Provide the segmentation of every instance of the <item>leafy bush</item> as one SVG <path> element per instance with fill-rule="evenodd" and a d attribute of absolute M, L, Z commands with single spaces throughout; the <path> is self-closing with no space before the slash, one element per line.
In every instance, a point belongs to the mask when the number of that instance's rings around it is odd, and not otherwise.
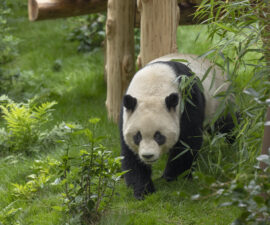
<path fill-rule="evenodd" d="M 11 13 L 11 11 L 8 7 L 5 0 L 0 4 L 0 65 L 9 62 L 17 53 L 17 49 L 18 39 L 14 37 L 11 33 L 11 29 L 8 23 L 8 17 Z"/>
<path fill-rule="evenodd" d="M 24 152 L 28 154 L 35 151 L 39 151 L 50 146 L 53 146 L 58 139 L 64 134 L 61 129 L 62 125 L 56 126 L 51 130 L 49 131 L 45 128 L 52 119 L 51 116 L 52 108 L 57 102 L 47 102 L 37 105 L 37 99 L 32 99 L 25 103 L 16 103 L 14 102 L 6 96 L 2 96 L 0 99 L 1 104 L 0 107 L 5 124 L 0 130 L 0 139 L 1 153 L 11 151 L 20 152 Z"/>
<path fill-rule="evenodd" d="M 62 123 L 60 127 L 65 130 L 59 141 L 62 145 L 64 153 L 62 157 L 58 160 L 49 157 L 42 159 L 35 160 L 31 168 L 30 174 L 26 176 L 26 181 L 22 183 L 12 183 L 13 187 L 12 194 L 13 198 L 11 203 L 0 211 L 0 224 L 20 224 L 21 216 L 23 212 L 23 208 L 19 208 L 19 202 L 28 202 L 35 201 L 38 196 L 37 194 L 42 191 L 47 192 L 52 189 L 57 190 L 62 197 L 63 205 L 60 205 L 60 198 L 59 205 L 52 206 L 52 210 L 61 211 L 66 215 L 65 222 L 68 224 L 92 224 L 98 220 L 100 216 L 109 206 L 115 193 L 115 185 L 124 173 L 120 169 L 120 165 L 121 157 L 113 157 L 112 153 L 99 142 L 104 141 L 105 137 L 96 136 L 96 129 L 99 119 L 94 118 L 89 120 L 89 127 L 83 127 L 80 125 Z M 18 156 L 6 157 L 11 160 Z M 57 126 L 54 130 L 58 130 Z"/>
<path fill-rule="evenodd" d="M 64 187 L 64 200 L 65 206 L 63 210 L 67 212 L 69 223 L 74 224 L 91 224 L 99 218 L 100 213 L 104 211 L 109 206 L 115 191 L 115 185 L 123 174 L 120 170 L 120 163 L 121 157 L 113 158 L 112 156 L 112 152 L 107 149 L 99 142 L 105 138 L 103 137 L 95 137 L 95 128 L 91 130 L 88 128 L 82 128 L 73 125 L 67 124 L 67 128 L 71 131 L 68 139 L 62 141 L 66 144 L 66 153 L 62 158 L 60 168 L 61 183 Z M 71 146 L 71 138 L 81 134 L 87 138 L 87 143 L 77 146 L 78 150 L 75 155 L 70 154 Z M 95 127 L 100 120 L 95 118 L 89 120 L 90 126 Z"/>
<path fill-rule="evenodd" d="M 270 196 L 269 189 L 270 185 L 269 168 L 270 163 L 268 154 L 257 157 L 261 149 L 261 144 L 263 133 L 265 114 L 268 104 L 267 100 L 269 96 L 269 69 L 270 64 L 269 51 L 270 42 L 269 23 L 269 1 L 221 1 L 203 0 L 197 12 L 197 16 L 201 18 L 207 18 L 205 23 L 208 23 L 209 38 L 215 39 L 216 45 L 203 55 L 213 55 L 217 62 L 224 70 L 231 85 L 223 97 L 224 102 L 229 103 L 226 110 L 230 112 L 238 111 L 241 116 L 240 124 L 236 124 L 235 137 L 235 143 L 229 146 L 224 145 L 224 137 L 218 134 L 214 139 L 210 140 L 210 146 L 208 150 L 205 148 L 199 156 L 207 167 L 211 169 L 206 172 L 198 171 L 193 176 L 202 184 L 199 194 L 193 196 L 193 199 L 203 199 L 211 197 L 215 197 L 222 201 L 226 200 L 221 206 L 233 205 L 241 209 L 241 214 L 232 224 L 269 224 L 270 220 Z M 257 160 L 265 162 L 268 166 L 264 171 L 257 166 Z M 232 104 L 230 99 L 234 99 L 237 104 Z"/>
<path fill-rule="evenodd" d="M 18 213 L 22 212 L 22 208 L 18 208 L 14 206 L 16 203 L 17 202 L 13 202 L 1 210 L 0 211 L 0 224 L 6 225 L 11 224 L 21 224 L 17 222 L 15 218 Z"/>
<path fill-rule="evenodd" d="M 232 154 L 235 165 L 226 167 L 230 170 L 244 171 L 256 163 L 256 157 L 260 149 L 264 122 L 267 105 L 266 101 L 269 95 L 269 67 L 267 64 L 265 45 L 262 40 L 267 22 L 262 16 L 266 3 L 263 1 L 242 1 L 240 5 L 238 1 L 217 1 L 203 0 L 197 12 L 197 17 L 208 19 L 204 22 L 209 24 L 208 28 L 209 38 L 215 41 L 215 45 L 207 52 L 203 55 L 212 55 L 215 60 L 225 72 L 226 75 L 231 84 L 226 93 L 219 97 L 226 103 L 227 108 L 224 107 L 225 104 L 221 104 L 225 111 L 233 114 L 237 111 L 241 117 L 240 124 L 236 124 L 235 139 L 235 143 L 228 148 L 235 150 Z M 221 143 L 223 137 L 215 138 L 215 143 Z M 229 171 L 223 170 L 224 174 Z"/>
<path fill-rule="evenodd" d="M 11 10 L 8 6 L 5 0 L 1 1 L 0 8 L 0 94 L 2 94 L 6 92 L 11 87 L 12 83 L 12 78 L 9 73 L 6 69 L 3 69 L 1 65 L 5 64 L 11 61 L 17 54 L 17 47 L 19 40 L 19 39 L 15 37 L 11 34 L 11 30 L 10 26 L 8 22 L 8 18 L 11 14 Z"/>
<path fill-rule="evenodd" d="M 106 16 L 103 14 L 90 14 L 92 15 L 77 18 L 72 20 L 74 24 L 75 28 L 69 33 L 68 40 L 73 41 L 79 41 L 78 51 L 81 52 L 87 52 L 92 51 L 96 48 L 102 47 L 101 46 L 105 39 L 105 24 Z"/>
<path fill-rule="evenodd" d="M 35 160 L 32 167 L 31 166 L 31 171 L 33 171 L 33 173 L 27 176 L 27 182 L 24 184 L 13 183 L 12 185 L 14 186 L 13 191 L 13 196 L 17 199 L 24 199 L 28 200 L 32 199 L 35 193 L 49 185 L 49 182 L 51 182 L 56 179 L 56 175 L 58 166 L 59 166 L 60 162 L 54 159 L 48 157 L 44 160 Z"/>
<path fill-rule="evenodd" d="M 269 224 L 270 220 L 270 178 L 269 174 L 270 170 L 270 159 L 269 155 L 262 155 L 256 158 L 258 161 L 262 161 L 267 164 L 266 169 L 262 170 L 258 165 L 253 169 L 255 169 L 253 173 L 242 173 L 237 176 L 233 179 L 225 182 L 223 181 L 217 181 L 215 177 L 203 174 L 204 173 L 196 172 L 194 178 L 201 183 L 201 187 L 198 193 L 191 198 L 194 200 L 203 199 L 211 197 L 214 197 L 218 202 L 223 201 L 220 205 L 221 207 L 228 206 L 234 206 L 240 208 L 241 212 L 239 216 L 232 224 L 233 225 L 258 224 L 259 225 Z M 226 200 L 224 203 L 224 198 Z"/>

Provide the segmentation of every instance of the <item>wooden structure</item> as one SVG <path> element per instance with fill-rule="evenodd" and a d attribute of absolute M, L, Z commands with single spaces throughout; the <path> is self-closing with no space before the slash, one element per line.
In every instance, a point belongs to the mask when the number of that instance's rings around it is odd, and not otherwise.
<path fill-rule="evenodd" d="M 105 12 L 107 9 L 107 4 L 108 0 L 28 0 L 28 15 L 30 21 L 35 21 L 68 17 L 81 15 L 100 12 Z M 201 0 L 178 0 L 178 5 L 181 11 L 181 20 L 178 22 L 182 25 L 190 24 L 194 24 L 198 23 L 192 15 L 195 11 Z M 136 17 L 136 23 L 138 27 L 139 25 L 140 16 L 138 13 Z"/>

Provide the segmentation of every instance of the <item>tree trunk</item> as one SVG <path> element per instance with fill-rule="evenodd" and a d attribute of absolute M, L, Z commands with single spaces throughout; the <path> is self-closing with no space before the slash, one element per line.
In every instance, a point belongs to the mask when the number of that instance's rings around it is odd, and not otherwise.
<path fill-rule="evenodd" d="M 106 60 L 107 62 L 105 67 L 107 76 L 107 94 L 106 105 L 108 114 L 108 118 L 113 120 L 114 122 L 118 121 L 122 97 L 131 79 L 135 72 L 134 53 L 134 31 L 135 9 L 135 0 L 108 0 L 108 6 L 106 28 L 107 41 L 106 50 Z"/>
<path fill-rule="evenodd" d="M 139 9 L 141 13 L 141 49 L 140 54 L 137 61 L 138 66 L 143 66 L 152 60 L 158 57 L 171 53 L 177 52 L 177 27 L 179 23 L 180 14 L 179 9 L 177 4 L 177 0 L 137 0 L 138 9 Z"/>
<path fill-rule="evenodd" d="M 48 19 L 52 19 L 64 17 L 68 17 L 81 15 L 106 11 L 107 5 L 107 0 L 28 0 L 28 11 L 29 19 L 30 21 L 34 21 Z"/>

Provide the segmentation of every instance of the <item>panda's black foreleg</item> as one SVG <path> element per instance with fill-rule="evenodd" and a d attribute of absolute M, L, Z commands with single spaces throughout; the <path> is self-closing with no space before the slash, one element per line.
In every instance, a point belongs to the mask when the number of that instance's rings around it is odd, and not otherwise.
<path fill-rule="evenodd" d="M 122 150 L 122 156 L 124 156 L 123 160 L 122 161 L 122 168 L 124 171 L 128 171 L 124 176 L 127 186 L 128 186 L 132 187 L 134 191 L 134 195 L 136 199 L 143 199 L 145 194 L 146 195 L 154 192 L 155 190 L 153 183 L 151 179 L 151 166 L 149 166 L 140 161 L 138 157 L 123 143 Z"/>
<path fill-rule="evenodd" d="M 187 104 L 184 112 L 181 119 L 180 126 L 180 136 L 178 141 L 172 149 L 170 149 L 168 161 L 164 172 L 163 177 L 168 181 L 174 180 L 182 173 L 190 169 L 191 169 L 193 163 L 196 158 L 197 152 L 201 148 L 203 140 L 203 133 L 204 107 L 204 99 L 199 91 L 195 92 L 192 100 L 195 105 Z M 188 177 L 192 176 L 190 172 Z"/>
<path fill-rule="evenodd" d="M 191 169 L 193 163 L 196 158 L 199 149 L 201 146 L 202 140 L 201 136 L 194 139 L 196 139 L 197 145 L 199 148 L 196 147 L 192 149 L 190 149 L 186 147 L 180 143 L 177 143 L 170 151 L 167 164 L 164 172 L 163 176 L 167 181 L 171 181 L 176 180 L 179 175 L 186 171 Z M 185 176 L 187 177 L 191 177 L 191 171 Z"/>

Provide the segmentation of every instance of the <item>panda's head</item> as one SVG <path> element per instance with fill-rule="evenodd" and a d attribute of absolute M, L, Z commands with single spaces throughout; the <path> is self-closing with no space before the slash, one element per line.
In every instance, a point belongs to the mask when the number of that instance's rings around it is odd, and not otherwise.
<path fill-rule="evenodd" d="M 136 153 L 143 162 L 147 164 L 151 164 L 158 160 L 162 154 L 167 152 L 175 145 L 179 138 L 180 132 L 180 128 L 179 123 L 180 119 L 179 104 L 180 95 L 178 91 L 178 84 L 174 70 L 167 65 L 158 63 L 158 64 L 149 65 L 137 73 L 134 77 L 123 99 L 124 112 L 123 113 L 123 136 L 126 143 L 132 151 Z"/>

